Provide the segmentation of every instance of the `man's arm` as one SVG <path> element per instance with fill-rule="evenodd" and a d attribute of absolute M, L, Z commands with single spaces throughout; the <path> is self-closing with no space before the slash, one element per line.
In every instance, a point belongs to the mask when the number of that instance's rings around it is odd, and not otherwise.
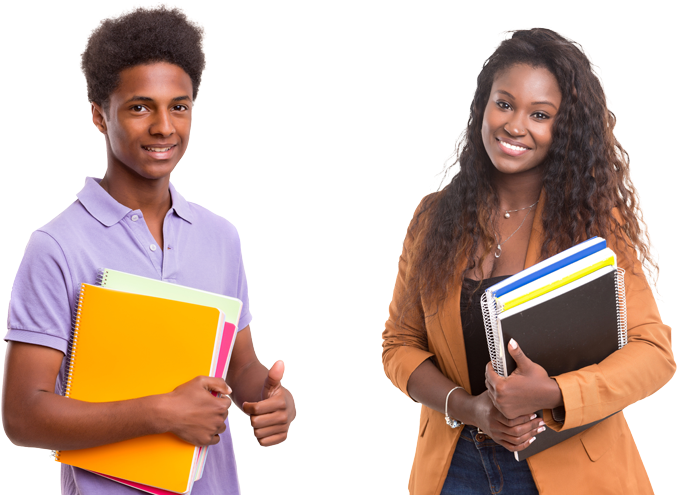
<path fill-rule="evenodd" d="M 219 440 L 218 434 L 225 430 L 224 422 L 231 402 L 227 396 L 231 391 L 221 378 L 198 377 L 178 387 L 170 393 L 117 402 L 93 403 L 67 398 L 54 393 L 56 380 L 64 355 L 60 351 L 47 347 L 17 342 L 9 342 L 6 356 L 2 403 L 2 412 L 5 431 L 10 440 L 17 445 L 58 450 L 69 450 L 98 446 L 150 434 L 171 432 L 193 445 L 216 444 Z M 211 390 L 223 394 L 223 398 L 213 397 Z"/>
<path fill-rule="evenodd" d="M 262 446 L 268 446 L 280 443 L 286 439 L 290 424 L 296 416 L 295 404 L 291 393 L 280 384 L 285 367 L 281 361 L 276 362 L 269 370 L 260 363 L 255 353 L 250 330 L 248 325 L 238 333 L 235 343 L 227 376 L 227 381 L 233 390 L 232 397 L 234 401 L 250 418 L 255 435 Z"/>

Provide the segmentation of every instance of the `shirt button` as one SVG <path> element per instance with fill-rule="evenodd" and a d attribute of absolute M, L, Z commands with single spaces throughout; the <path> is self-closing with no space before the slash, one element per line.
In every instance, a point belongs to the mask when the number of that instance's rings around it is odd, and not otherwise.
<path fill-rule="evenodd" d="M 152 252 L 156 251 L 157 247 L 155 244 L 151 244 L 149 247 Z"/>
<path fill-rule="evenodd" d="M 131 218 L 132 221 L 135 222 L 139 219 L 139 216 L 137 215 L 133 215 Z"/>

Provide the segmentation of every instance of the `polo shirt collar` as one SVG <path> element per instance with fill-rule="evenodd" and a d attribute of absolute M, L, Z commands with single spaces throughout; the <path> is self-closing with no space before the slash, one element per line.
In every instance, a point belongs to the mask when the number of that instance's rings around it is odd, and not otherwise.
<path fill-rule="evenodd" d="M 177 215 L 184 220 L 192 224 L 193 218 L 192 210 L 189 203 L 178 193 L 170 181 L 169 188 L 170 193 L 172 200 L 172 207 Z"/>
<path fill-rule="evenodd" d="M 84 188 L 76 195 L 80 202 L 91 215 L 101 223 L 107 227 L 114 225 L 124 218 L 128 213 L 133 210 L 119 203 L 113 198 L 99 185 L 100 179 L 87 177 Z M 178 216 L 189 223 L 192 223 L 193 216 L 189 203 L 175 190 L 174 186 L 170 182 L 169 187 L 172 200 L 172 208 Z"/>

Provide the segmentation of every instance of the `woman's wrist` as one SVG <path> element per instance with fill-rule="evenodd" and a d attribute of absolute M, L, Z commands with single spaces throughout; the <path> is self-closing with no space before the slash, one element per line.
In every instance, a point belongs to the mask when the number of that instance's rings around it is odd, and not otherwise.
<path fill-rule="evenodd" d="M 545 390 L 543 396 L 544 400 L 544 404 L 542 409 L 553 409 L 560 406 L 564 405 L 562 392 L 556 380 L 551 377 L 546 384 Z"/>
<path fill-rule="evenodd" d="M 447 424 L 452 428 L 456 428 L 464 424 L 464 423 L 449 415 L 448 405 L 449 401 L 449 397 L 455 392 L 459 390 L 464 390 L 461 386 L 457 385 L 450 389 L 445 398 L 445 403 L 444 407 L 445 411 L 445 419 Z"/>
<path fill-rule="evenodd" d="M 447 405 L 448 416 L 467 425 L 475 425 L 474 419 L 475 417 L 473 403 L 473 396 L 467 393 L 464 389 L 460 388 L 452 393 L 448 398 Z"/>

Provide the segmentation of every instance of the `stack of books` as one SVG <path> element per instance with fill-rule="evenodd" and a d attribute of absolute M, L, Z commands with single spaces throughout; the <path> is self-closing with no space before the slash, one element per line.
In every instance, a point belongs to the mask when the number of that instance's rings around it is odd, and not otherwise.
<path fill-rule="evenodd" d="M 494 370 L 500 375 L 507 377 L 517 366 L 506 348 L 511 338 L 517 342 L 527 357 L 544 368 L 552 377 L 598 363 L 627 343 L 627 324 L 623 270 L 618 267 L 615 253 L 607 247 L 605 239 L 594 237 L 533 266 L 488 288 L 482 296 L 482 309 L 488 345 Z M 590 424 L 558 432 L 549 429 L 538 435 L 530 446 L 514 455 L 521 460 L 569 438 L 595 424 Z"/>
<path fill-rule="evenodd" d="M 67 359 L 67 374 L 63 393 L 66 397 L 89 402 L 104 402 L 125 400 L 170 392 L 179 385 L 201 375 L 225 378 L 236 335 L 242 304 L 238 299 L 104 268 L 98 275 L 99 286 L 82 284 Z M 55 452 L 56 461 L 88 470 L 117 482 L 154 494 L 190 493 L 194 482 L 201 478 L 208 449 L 190 444 L 169 433 L 145 436 L 92 448 Z"/>

